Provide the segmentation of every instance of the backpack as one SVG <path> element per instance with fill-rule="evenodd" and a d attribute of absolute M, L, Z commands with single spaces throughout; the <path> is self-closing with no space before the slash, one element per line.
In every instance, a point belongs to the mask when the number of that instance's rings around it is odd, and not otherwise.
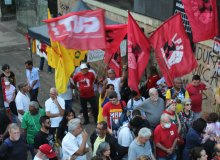
<path fill-rule="evenodd" d="M 116 125 L 113 119 L 111 119 L 112 130 L 118 130 L 123 124 L 123 122 L 128 121 L 127 110 L 127 106 L 125 109 L 122 102 L 120 99 L 121 106 L 123 111 L 120 117 L 119 116 L 119 120 L 117 124 Z"/>
<path fill-rule="evenodd" d="M 133 101 L 134 101 L 132 97 L 131 99 L 131 108 L 133 108 Z M 143 98 L 141 97 L 142 102 L 143 102 Z"/>

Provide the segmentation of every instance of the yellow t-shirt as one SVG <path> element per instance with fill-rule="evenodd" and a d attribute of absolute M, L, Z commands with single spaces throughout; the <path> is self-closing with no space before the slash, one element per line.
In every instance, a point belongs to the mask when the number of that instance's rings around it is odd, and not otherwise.
<path fill-rule="evenodd" d="M 69 51 L 69 55 L 70 53 L 71 57 L 74 61 L 74 65 L 76 66 L 80 66 L 80 61 L 85 59 L 85 55 L 87 52 L 87 50 L 76 50 L 72 49 L 70 50 Z"/>
<path fill-rule="evenodd" d="M 106 96 L 106 94 L 102 100 L 101 95 L 100 93 L 99 100 L 99 110 L 97 123 L 101 123 L 99 122 L 104 121 L 103 115 L 102 114 L 103 110 L 102 105 L 106 98 L 108 98 Z"/>
<path fill-rule="evenodd" d="M 96 156 L 96 152 L 100 143 L 105 142 L 106 135 L 102 140 L 99 136 L 96 138 L 96 140 L 94 144 L 93 156 Z"/>
<path fill-rule="evenodd" d="M 187 98 L 189 98 L 189 94 L 187 90 L 186 89 L 185 96 L 184 98 L 184 96 L 183 91 L 182 93 L 182 89 L 178 94 L 177 98 L 181 100 L 185 98 Z M 176 109 L 177 107 L 176 112 L 177 114 L 184 109 L 183 108 L 183 107 L 181 103 L 177 103 Z M 166 94 L 166 99 L 171 99 L 172 96 L 171 95 L 170 89 L 169 89 Z"/>

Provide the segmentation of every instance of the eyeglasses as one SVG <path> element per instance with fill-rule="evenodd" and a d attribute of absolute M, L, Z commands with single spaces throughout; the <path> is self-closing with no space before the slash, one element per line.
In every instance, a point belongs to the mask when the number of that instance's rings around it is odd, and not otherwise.
<path fill-rule="evenodd" d="M 5 68 L 5 70 L 9 69 L 10 68 Z"/>
<path fill-rule="evenodd" d="M 101 130 L 105 130 L 103 129 L 96 128 L 96 131 L 100 132 Z"/>
<path fill-rule="evenodd" d="M 57 95 L 55 94 L 50 93 L 50 95 L 55 96 L 53 95 Z"/>
<path fill-rule="evenodd" d="M 192 106 L 192 104 L 184 104 L 187 106 Z"/>
<path fill-rule="evenodd" d="M 50 121 L 45 124 L 51 124 L 51 121 Z"/>

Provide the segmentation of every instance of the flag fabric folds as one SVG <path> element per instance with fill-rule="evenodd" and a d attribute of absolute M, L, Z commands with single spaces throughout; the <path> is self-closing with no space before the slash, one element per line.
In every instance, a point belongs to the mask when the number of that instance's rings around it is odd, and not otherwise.
<path fill-rule="evenodd" d="M 182 0 L 182 2 L 184 6 L 185 11 L 191 26 L 193 37 L 193 42 L 195 43 L 206 40 L 214 38 L 214 37 L 219 35 L 219 26 L 218 17 L 216 0 Z"/>
<path fill-rule="evenodd" d="M 141 78 L 144 71 L 147 65 L 150 54 L 150 44 L 147 38 L 144 34 L 143 32 L 137 24 L 136 22 L 130 14 L 128 11 L 128 26 L 127 30 L 128 46 L 128 63 L 129 71 L 128 86 L 139 94 L 139 89 L 138 87 L 140 78 Z"/>
<path fill-rule="evenodd" d="M 49 34 L 53 41 L 55 42 L 59 41 L 61 45 L 69 49 L 86 50 L 105 49 L 106 47 L 105 34 L 105 29 L 104 10 L 102 9 L 98 9 L 96 10 L 90 10 L 78 12 L 74 12 L 55 18 L 44 20 L 42 21 L 47 23 Z"/>
<path fill-rule="evenodd" d="M 167 83 L 168 87 L 172 86 L 171 78 L 173 82 L 175 77 L 181 77 L 189 73 L 198 66 L 196 59 L 191 48 L 190 42 L 184 28 L 183 23 L 181 17 L 181 13 L 177 13 L 169 19 L 162 24 L 149 38 L 149 40 L 156 51 L 157 52 L 156 57 L 162 73 Z"/>

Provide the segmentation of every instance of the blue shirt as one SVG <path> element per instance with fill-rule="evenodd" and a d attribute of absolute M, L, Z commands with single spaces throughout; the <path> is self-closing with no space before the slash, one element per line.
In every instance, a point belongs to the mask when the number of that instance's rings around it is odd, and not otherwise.
<path fill-rule="evenodd" d="M 40 87 L 39 76 L 38 70 L 36 68 L 32 67 L 32 71 L 30 73 L 30 70 L 26 69 L 26 75 L 28 79 L 30 87 L 31 86 L 32 86 L 33 83 L 36 79 L 37 81 L 38 82 L 34 85 L 33 89 L 35 89 L 39 87 Z"/>

